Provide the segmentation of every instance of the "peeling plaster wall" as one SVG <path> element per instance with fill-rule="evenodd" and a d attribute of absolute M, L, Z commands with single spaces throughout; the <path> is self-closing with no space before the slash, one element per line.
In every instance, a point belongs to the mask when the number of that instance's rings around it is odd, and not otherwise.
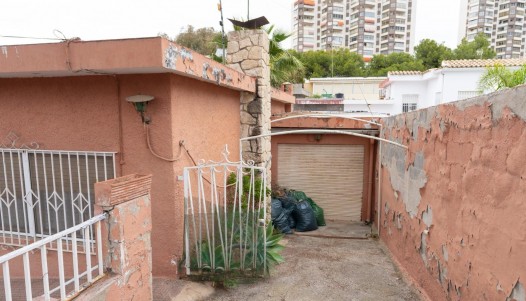
<path fill-rule="evenodd" d="M 524 199 L 526 192 L 526 86 L 516 88 L 472 99 L 429 108 L 384 119 L 383 137 L 409 146 L 409 151 L 383 143 L 381 155 L 382 171 L 380 236 L 400 264 L 432 300 L 525 300 L 526 264 L 526 203 Z"/>

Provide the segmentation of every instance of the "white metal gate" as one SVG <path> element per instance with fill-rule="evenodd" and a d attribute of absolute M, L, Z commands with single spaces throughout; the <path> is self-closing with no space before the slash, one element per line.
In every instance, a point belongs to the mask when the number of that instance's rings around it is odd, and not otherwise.
<path fill-rule="evenodd" d="M 12 149 L 0 148 L 0 244 L 17 245 L 26 245 L 42 238 L 58 233 L 88 220 L 94 216 L 94 210 L 93 201 L 94 197 L 93 186 L 95 182 L 107 180 L 115 177 L 115 153 L 37 150 L 25 149 Z M 65 244 L 66 250 L 70 250 L 71 244 Z"/>
<path fill-rule="evenodd" d="M 270 192 L 267 188 L 266 173 L 265 168 L 242 163 L 223 163 L 212 162 L 184 169 L 185 230 L 185 267 L 188 275 L 217 275 L 223 273 L 238 275 L 264 276 L 267 267 L 266 248 L 266 209 Z"/>

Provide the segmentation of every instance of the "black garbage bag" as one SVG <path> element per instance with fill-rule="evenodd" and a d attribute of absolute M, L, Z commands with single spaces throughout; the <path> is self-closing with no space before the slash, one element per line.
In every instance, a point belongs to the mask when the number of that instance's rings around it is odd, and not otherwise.
<path fill-rule="evenodd" d="M 272 199 L 271 204 L 271 214 L 272 222 L 275 228 L 281 232 L 287 234 L 291 234 L 292 231 L 289 225 L 289 218 L 291 211 L 290 209 L 283 209 L 280 199 Z"/>
<path fill-rule="evenodd" d="M 283 210 L 287 210 L 289 212 L 288 217 L 289 227 L 293 229 L 296 227 L 296 223 L 294 217 L 292 216 L 292 212 L 296 206 L 296 201 L 292 198 L 286 196 L 284 197 L 279 198 L 281 202 Z"/>
<path fill-rule="evenodd" d="M 273 220 L 277 218 L 281 213 L 283 210 L 281 201 L 278 199 L 271 198 L 271 219 Z"/>
<path fill-rule="evenodd" d="M 306 200 L 311 206 L 314 212 L 318 226 L 326 226 L 326 223 L 324 217 L 324 213 L 323 209 L 316 204 L 311 198 L 307 198 Z"/>
<path fill-rule="evenodd" d="M 296 231 L 301 232 L 312 231 L 318 228 L 317 224 L 316 217 L 312 208 L 307 201 L 304 200 L 297 203 L 296 206 L 292 212 L 292 214 L 296 222 Z"/>
<path fill-rule="evenodd" d="M 297 202 L 307 199 L 307 197 L 305 193 L 301 191 L 290 190 L 288 191 L 287 192 L 287 197 L 294 199 Z"/>
<path fill-rule="evenodd" d="M 292 215 L 292 210 L 294 209 L 290 209 L 291 211 L 290 210 L 291 215 L 290 213 L 288 217 L 288 222 L 289 226 L 291 229 L 295 229 L 296 227 L 296 222 L 293 216 Z"/>

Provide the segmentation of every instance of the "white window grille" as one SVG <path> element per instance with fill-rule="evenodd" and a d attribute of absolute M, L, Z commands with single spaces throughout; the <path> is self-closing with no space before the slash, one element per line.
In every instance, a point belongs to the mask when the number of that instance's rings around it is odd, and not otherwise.
<path fill-rule="evenodd" d="M 6 149 L 0 148 L 0 244 L 19 245 L 26 245 L 43 238 L 58 233 L 88 220 L 94 216 L 94 195 L 93 186 L 95 182 L 108 180 L 115 177 L 115 153 L 99 152 L 54 151 L 36 150 Z M 66 248 L 72 248 L 69 243 Z"/>
<path fill-rule="evenodd" d="M 458 91 L 458 100 L 462 100 L 478 96 L 482 94 L 482 92 L 480 91 Z"/>
<path fill-rule="evenodd" d="M 417 109 L 418 100 L 419 96 L 418 94 L 403 94 L 402 97 L 402 104 L 403 102 L 402 111 L 405 112 L 409 112 Z"/>
<path fill-rule="evenodd" d="M 403 108 L 402 108 L 404 113 L 416 110 L 417 108 L 417 103 L 403 103 Z"/>

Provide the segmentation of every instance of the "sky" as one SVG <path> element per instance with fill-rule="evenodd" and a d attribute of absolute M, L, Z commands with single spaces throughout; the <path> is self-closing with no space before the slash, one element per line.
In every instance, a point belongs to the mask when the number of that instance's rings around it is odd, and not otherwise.
<path fill-rule="evenodd" d="M 63 38 L 62 34 L 67 38 L 79 37 L 83 40 L 111 39 L 156 36 L 160 33 L 165 33 L 174 38 L 188 23 L 196 27 L 212 27 L 219 29 L 220 14 L 216 7 L 220 0 L 151 0 L 147 1 L 125 0 L 0 0 L 0 45 L 11 45 L 32 43 L 53 42 L 53 40 L 6 38 L 1 36 L 15 36 L 45 38 Z M 451 47 L 455 47 L 457 42 L 460 0 L 418 0 L 415 30 L 416 42 L 427 37 Z M 294 0 L 223 0 L 226 31 L 233 29 L 227 18 L 247 19 L 247 1 L 250 1 L 250 18 L 266 16 L 270 23 L 283 30 L 291 31 L 291 4 Z M 290 42 L 285 42 L 284 47 L 290 47 Z"/>

